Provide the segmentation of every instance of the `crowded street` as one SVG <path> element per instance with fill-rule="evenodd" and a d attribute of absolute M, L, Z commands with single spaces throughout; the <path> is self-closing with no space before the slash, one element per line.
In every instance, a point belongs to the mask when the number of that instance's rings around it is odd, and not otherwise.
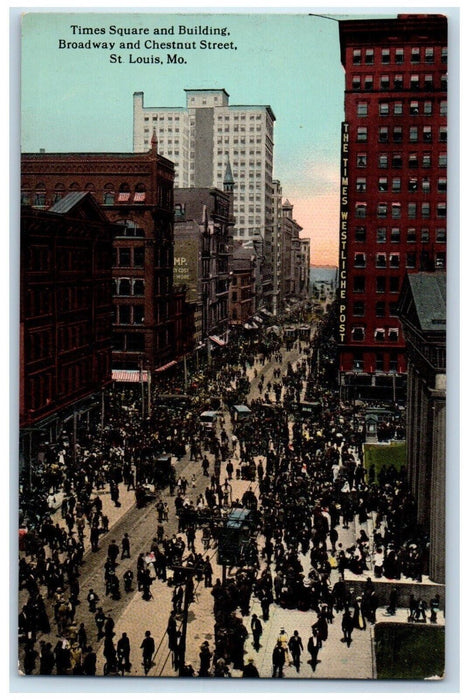
<path fill-rule="evenodd" d="M 20 672 L 26 675 L 70 675 L 176 677 L 373 678 L 373 627 L 382 619 L 444 623 L 437 601 L 424 594 L 426 541 L 417 528 L 415 508 L 401 465 L 392 465 L 374 478 L 363 467 L 364 426 L 360 411 L 340 399 L 333 380 L 335 350 L 328 318 L 306 325 L 293 321 L 240 337 L 208 358 L 206 366 L 191 366 L 188 374 L 177 371 L 161 380 L 146 401 L 141 387 L 114 386 L 103 425 L 89 426 L 76 439 L 64 433 L 60 444 L 43 446 L 20 489 L 19 638 Z M 377 595 L 377 582 L 407 582 L 422 586 L 422 597 L 399 596 L 394 585 Z M 232 518 L 242 520 L 237 539 L 228 538 Z M 402 432 L 403 421 L 395 420 L 386 437 Z"/>

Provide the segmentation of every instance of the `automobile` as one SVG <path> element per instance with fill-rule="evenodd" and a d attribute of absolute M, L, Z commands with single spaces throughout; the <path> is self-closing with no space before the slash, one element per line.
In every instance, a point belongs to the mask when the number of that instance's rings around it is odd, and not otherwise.
<path fill-rule="evenodd" d="M 205 411 L 201 413 L 199 418 L 202 429 L 206 432 L 214 432 L 216 424 L 217 416 L 218 416 L 217 411 Z"/>

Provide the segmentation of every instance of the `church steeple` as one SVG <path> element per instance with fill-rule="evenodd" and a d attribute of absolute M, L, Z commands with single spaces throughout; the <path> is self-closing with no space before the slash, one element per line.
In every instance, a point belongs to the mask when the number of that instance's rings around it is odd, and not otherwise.
<path fill-rule="evenodd" d="M 158 142 L 156 134 L 156 129 L 154 128 L 153 130 L 151 142 L 151 151 L 157 153 L 158 146 Z"/>
<path fill-rule="evenodd" d="M 229 159 L 228 157 L 223 184 L 223 188 L 225 192 L 233 192 L 234 188 L 234 181 L 230 163 Z"/>

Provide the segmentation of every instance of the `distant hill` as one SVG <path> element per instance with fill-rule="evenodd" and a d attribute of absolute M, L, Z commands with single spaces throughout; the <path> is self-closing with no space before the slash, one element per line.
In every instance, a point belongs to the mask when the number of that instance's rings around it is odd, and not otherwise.
<path fill-rule="evenodd" d="M 310 284 L 312 285 L 318 282 L 334 283 L 336 279 L 337 271 L 337 267 L 310 267 Z"/>

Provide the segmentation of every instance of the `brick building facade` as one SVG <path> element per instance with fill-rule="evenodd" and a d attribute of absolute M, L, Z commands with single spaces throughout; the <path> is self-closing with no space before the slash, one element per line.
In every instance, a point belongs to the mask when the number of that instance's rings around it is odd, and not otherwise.
<path fill-rule="evenodd" d="M 345 387 L 355 384 L 361 397 L 384 397 L 391 387 L 399 392 L 406 369 L 405 344 L 397 311 L 398 296 L 406 273 L 446 269 L 446 208 L 447 94 L 446 88 L 447 54 L 447 23 L 445 17 L 436 15 L 399 15 L 397 19 L 340 21 L 339 26 L 342 64 L 345 70 L 345 120 L 342 127 L 341 218 L 340 237 L 340 321 L 339 330 L 341 382 Z"/>

